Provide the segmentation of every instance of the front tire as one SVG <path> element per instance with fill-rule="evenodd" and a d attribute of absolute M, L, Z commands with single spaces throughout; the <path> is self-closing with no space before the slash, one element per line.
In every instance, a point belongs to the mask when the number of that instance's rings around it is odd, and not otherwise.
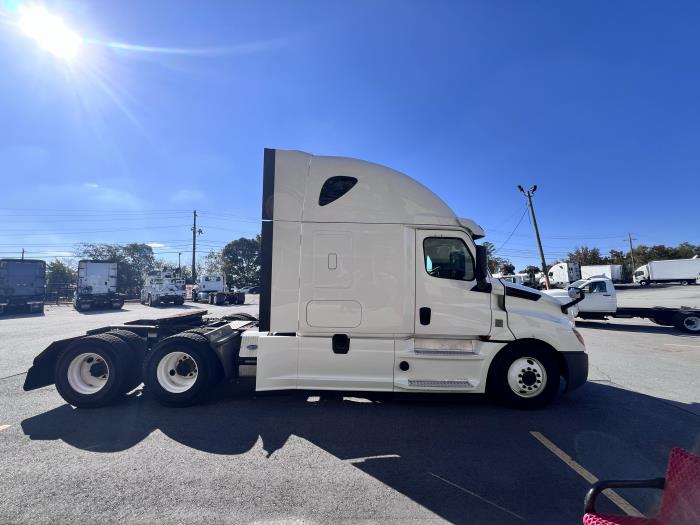
<path fill-rule="evenodd" d="M 129 346 L 118 337 L 108 334 L 99 334 L 80 338 L 72 343 L 60 357 L 56 365 L 54 379 L 58 392 L 65 401 L 79 408 L 94 408 L 104 406 L 113 402 L 125 392 L 125 386 L 129 378 Z"/>
<path fill-rule="evenodd" d="M 517 409 L 536 409 L 544 407 L 555 397 L 559 390 L 560 380 L 560 370 L 554 353 L 545 347 L 528 344 L 517 344 L 503 349 L 496 356 L 490 368 L 487 383 L 487 394 L 500 403 Z"/>
<path fill-rule="evenodd" d="M 650 281 L 646 280 L 641 280 L 639 283 L 641 287 L 646 287 L 650 285 Z"/>
<path fill-rule="evenodd" d="M 179 407 L 190 406 L 202 401 L 210 391 L 216 376 L 216 359 L 208 345 L 206 338 L 199 334 L 193 333 L 182 333 L 167 338 L 160 342 L 149 355 L 144 363 L 143 372 L 143 380 L 148 389 L 161 404 L 173 407 Z"/>

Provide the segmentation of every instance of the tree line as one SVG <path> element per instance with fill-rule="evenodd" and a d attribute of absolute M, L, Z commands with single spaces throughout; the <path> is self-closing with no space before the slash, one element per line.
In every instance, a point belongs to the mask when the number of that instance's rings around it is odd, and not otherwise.
<path fill-rule="evenodd" d="M 143 274 L 155 269 L 166 269 L 177 270 L 177 266 L 156 257 L 152 247 L 143 243 L 114 244 L 106 243 L 80 243 L 75 248 L 76 259 L 72 261 L 56 259 L 47 263 L 46 272 L 47 287 L 55 289 L 62 287 L 66 288 L 77 283 L 77 259 L 85 259 L 117 262 L 118 266 L 117 288 L 119 292 L 137 296 L 143 284 Z M 241 238 L 231 241 L 220 251 L 211 251 L 199 260 L 196 266 L 197 274 L 224 274 L 228 284 L 240 287 L 258 285 L 260 278 L 260 249 L 261 243 L 260 234 L 253 238 Z M 181 276 L 188 283 L 192 284 L 192 272 L 189 266 L 185 265 L 180 268 Z"/>

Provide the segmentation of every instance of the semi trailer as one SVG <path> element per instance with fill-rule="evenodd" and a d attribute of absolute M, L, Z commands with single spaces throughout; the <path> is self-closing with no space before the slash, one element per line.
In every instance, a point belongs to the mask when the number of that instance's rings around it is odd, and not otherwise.
<path fill-rule="evenodd" d="M 140 302 L 149 306 L 158 306 L 168 302 L 177 305 L 183 305 L 185 301 L 186 288 L 184 279 L 182 279 L 173 271 L 165 269 L 148 271 L 144 278 L 144 283 L 140 293 Z"/>
<path fill-rule="evenodd" d="M 653 283 L 679 283 L 684 285 L 695 284 L 697 278 L 700 274 L 700 259 L 697 255 L 692 258 L 688 259 L 664 260 L 652 261 L 636 269 L 634 273 L 634 281 L 638 283 L 642 286 L 647 286 Z"/>
<path fill-rule="evenodd" d="M 245 303 L 245 293 L 239 290 L 233 289 L 227 289 L 226 281 L 224 274 L 218 275 L 208 275 L 198 276 L 196 284 L 192 287 L 192 302 L 203 302 L 215 305 L 222 305 L 226 304 L 237 305 Z"/>
<path fill-rule="evenodd" d="M 124 295 L 117 293 L 118 263 L 113 261 L 81 260 L 78 265 L 77 284 L 73 300 L 73 305 L 76 310 L 80 311 L 100 309 L 121 309 L 124 304 Z"/>
<path fill-rule="evenodd" d="M 0 314 L 15 312 L 43 313 L 44 309 L 46 277 L 46 264 L 43 260 L 0 258 Z"/>
<path fill-rule="evenodd" d="M 572 309 L 572 313 L 577 317 L 583 319 L 596 319 L 605 320 L 609 318 L 646 318 L 659 325 L 666 326 L 673 326 L 682 331 L 693 334 L 700 334 L 700 308 L 688 306 L 682 306 L 677 308 L 663 307 L 618 307 L 617 302 L 617 294 L 612 280 L 606 277 L 594 277 L 572 283 L 570 289 L 579 288 L 584 290 L 585 298 Z M 544 293 L 558 298 L 563 302 L 567 302 L 569 295 L 565 290 L 550 290 Z"/>
<path fill-rule="evenodd" d="M 615 282 L 622 282 L 623 280 L 622 265 L 612 264 L 607 265 L 585 265 L 581 266 L 581 279 L 588 279 L 594 277 L 605 277 Z"/>
<path fill-rule="evenodd" d="M 521 408 L 540 408 L 558 394 L 562 379 L 568 391 L 580 387 L 587 380 L 588 358 L 582 336 L 576 331 L 570 308 L 583 298 L 581 290 L 572 290 L 565 305 L 539 291 L 489 277 L 485 247 L 474 242 L 486 235 L 475 221 L 458 217 L 436 194 L 408 176 L 377 164 L 347 158 L 314 156 L 299 151 L 269 150 L 264 153 L 262 211 L 261 291 L 258 319 L 241 315 L 207 320 L 200 311 L 171 318 L 148 319 L 94 330 L 82 336 L 54 342 L 35 359 L 23 387 L 29 390 L 53 383 L 67 402 L 83 408 L 106 405 L 142 382 L 158 401 L 171 406 L 191 405 L 203 399 L 216 383 L 252 374 L 257 392 L 289 389 L 439 393 L 486 393 L 503 404 Z"/>

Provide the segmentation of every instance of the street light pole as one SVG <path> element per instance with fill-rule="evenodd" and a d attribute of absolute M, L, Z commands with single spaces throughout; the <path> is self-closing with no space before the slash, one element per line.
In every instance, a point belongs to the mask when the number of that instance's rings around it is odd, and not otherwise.
<path fill-rule="evenodd" d="M 628 236 L 630 248 L 630 252 L 632 267 L 632 272 L 633 274 L 636 268 L 636 267 L 634 259 L 633 250 L 633 246 L 632 242 L 633 238 L 631 237 L 631 233 L 628 233 Z"/>
<path fill-rule="evenodd" d="M 535 192 L 538 186 L 534 185 L 528 190 L 526 192 L 523 187 L 519 185 L 518 190 L 526 196 L 528 201 L 528 206 L 532 221 L 539 252 L 542 271 L 544 276 L 546 289 L 550 289 L 550 284 L 547 269 L 538 227 L 532 201 L 532 196 Z"/>

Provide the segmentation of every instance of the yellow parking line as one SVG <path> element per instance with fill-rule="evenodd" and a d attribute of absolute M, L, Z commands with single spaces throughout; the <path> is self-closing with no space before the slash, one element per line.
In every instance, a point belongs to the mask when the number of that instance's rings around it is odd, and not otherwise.
<path fill-rule="evenodd" d="M 530 431 L 530 434 L 560 459 L 573 470 L 591 484 L 595 483 L 600 480 L 589 471 L 583 467 L 546 437 L 539 432 L 534 431 Z M 642 513 L 626 500 L 614 491 L 609 489 L 603 493 L 623 511 L 629 516 L 644 517 Z"/>
<path fill-rule="evenodd" d="M 10 427 L 12 425 L 8 425 L 6 424 L 4 425 L 0 425 L 0 431 L 4 430 Z"/>

